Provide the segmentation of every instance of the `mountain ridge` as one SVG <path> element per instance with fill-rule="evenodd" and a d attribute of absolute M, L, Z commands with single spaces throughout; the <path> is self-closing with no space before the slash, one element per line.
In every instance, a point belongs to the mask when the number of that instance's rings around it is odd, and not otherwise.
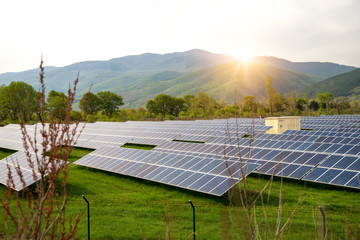
<path fill-rule="evenodd" d="M 288 92 L 294 89 L 298 89 L 316 82 L 318 79 L 305 74 L 292 72 L 267 65 L 255 63 L 244 64 L 237 62 L 231 62 L 222 64 L 212 67 L 192 72 L 164 81 L 160 81 L 153 83 L 149 83 L 129 91 L 120 92 L 121 95 L 137 106 L 141 106 L 145 104 L 147 100 L 152 98 L 161 93 L 179 97 L 189 94 L 195 94 L 200 91 L 205 91 L 212 97 L 218 100 L 222 98 L 229 102 L 234 102 L 234 90 L 237 89 L 236 101 L 240 101 L 243 96 L 252 95 L 259 98 L 266 95 L 266 80 L 267 76 L 272 76 L 274 88 L 278 91 Z M 146 96 L 146 99 L 138 99 L 139 96 Z"/>
<path fill-rule="evenodd" d="M 244 78 L 255 85 L 241 83 L 245 86 L 238 89 L 239 98 L 245 95 L 265 96 L 265 86 L 264 82 L 267 76 L 272 76 L 274 80 L 274 88 L 285 93 L 289 91 L 302 89 L 324 79 L 316 76 L 279 67 L 279 62 L 286 62 L 290 66 L 299 66 L 287 60 L 271 57 L 266 64 L 253 61 L 248 63 L 249 68 L 248 77 L 235 70 L 242 64 L 247 65 L 238 61 L 232 56 L 214 53 L 199 49 L 194 49 L 190 51 L 161 54 L 147 53 L 116 58 L 105 61 L 86 61 L 75 63 L 62 67 L 45 67 L 45 82 L 47 91 L 53 90 L 65 92 L 80 72 L 80 80 L 77 87 L 77 98 L 80 98 L 92 85 L 92 93 L 108 90 L 112 91 L 123 96 L 127 107 L 134 107 L 144 106 L 147 100 L 154 97 L 158 94 L 163 93 L 179 96 L 187 94 L 194 94 L 198 91 L 205 91 L 218 100 L 223 97 L 228 101 L 232 101 L 234 88 L 231 84 L 240 83 Z M 38 68 L 21 72 L 0 74 L 0 84 L 8 84 L 12 81 L 23 81 L 33 85 L 35 89 L 39 89 L 40 85 L 38 81 Z M 334 72 L 343 72 L 353 67 L 330 63 L 326 67 L 340 67 Z M 235 75 L 241 80 L 229 80 Z M 307 65 L 312 66 L 312 62 Z"/>
<path fill-rule="evenodd" d="M 316 93 L 320 93 L 329 92 L 333 93 L 334 97 L 345 96 L 360 95 L 360 68 L 359 68 L 352 71 L 334 76 L 329 78 L 313 84 L 299 90 L 300 94 L 308 93 L 310 97 L 316 97 Z"/>
<path fill-rule="evenodd" d="M 356 67 L 344 65 L 328 62 L 294 62 L 284 59 L 268 56 L 260 56 L 252 59 L 253 62 L 261 63 L 270 65 L 289 70 L 296 72 L 299 72 L 320 77 L 324 79 L 344 73 L 355 70 Z"/>

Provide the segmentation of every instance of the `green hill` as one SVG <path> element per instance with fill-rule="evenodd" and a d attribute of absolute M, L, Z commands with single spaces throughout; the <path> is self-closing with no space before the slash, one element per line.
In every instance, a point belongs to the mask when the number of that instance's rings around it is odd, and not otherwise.
<path fill-rule="evenodd" d="M 93 93 L 109 90 L 124 96 L 125 107 L 135 107 L 144 106 L 148 100 L 161 93 L 181 97 L 187 94 L 195 94 L 200 91 L 204 91 L 217 100 L 223 98 L 230 103 L 234 102 L 235 92 L 237 101 L 247 95 L 253 95 L 259 99 L 265 97 L 265 81 L 267 76 L 272 76 L 274 88 L 285 93 L 295 90 L 297 91 L 322 80 L 315 71 L 318 67 L 320 72 L 327 72 L 331 74 L 340 71 L 349 71 L 352 67 L 329 63 L 292 63 L 286 60 L 270 57 L 266 58 L 262 57 L 257 58 L 258 62 L 254 61 L 246 64 L 239 64 L 234 57 L 222 54 L 211 53 L 203 50 L 196 49 L 191 51 L 163 54 L 155 54 L 149 53 L 112 59 L 108 61 L 89 61 L 76 63 L 65 67 L 45 67 L 45 81 L 47 91 L 53 90 L 66 92 L 70 83 L 74 80 L 78 73 L 80 73 L 77 98 L 79 99 L 88 89 L 91 84 Z M 38 69 L 21 72 L 0 74 L 0 84 L 8 85 L 12 81 L 24 81 L 39 89 L 38 76 Z M 295 66 L 306 66 L 305 70 Z M 259 63 L 262 58 L 266 62 L 263 64 Z M 296 72 L 305 72 L 311 75 Z"/>
<path fill-rule="evenodd" d="M 122 88 L 123 85 L 131 84 L 135 81 L 140 81 L 160 72 L 176 72 L 181 75 L 188 72 L 210 67 L 227 62 L 234 61 L 234 57 L 222 54 L 217 54 L 197 49 L 184 52 L 178 52 L 160 55 L 160 54 L 145 53 L 145 54 L 115 58 L 108 61 L 88 61 L 76 63 L 65 67 L 45 67 L 45 76 L 46 86 L 48 91 L 53 90 L 66 92 L 70 82 L 71 84 L 79 72 L 80 74 L 80 81 L 78 86 L 79 94 L 85 93 L 91 84 L 100 86 L 93 91 L 107 90 L 117 88 Z M 15 73 L 10 73 L 0 74 L 0 84 L 8 85 L 12 81 L 23 81 L 33 85 L 37 90 L 40 86 L 38 80 L 38 69 Z M 115 83 L 114 80 L 120 81 Z"/>
<path fill-rule="evenodd" d="M 259 57 L 255 57 L 252 61 L 273 66 L 291 71 L 312 75 L 325 79 L 344 73 L 352 71 L 356 69 L 355 67 L 342 65 L 328 62 L 293 62 L 283 59 L 272 57 L 264 56 Z"/>
<path fill-rule="evenodd" d="M 128 88 L 124 91 L 119 89 L 121 95 L 128 101 L 127 104 L 134 106 L 141 106 L 145 104 L 147 100 L 152 98 L 161 93 L 169 94 L 173 96 L 182 97 L 187 94 L 195 94 L 200 91 L 204 91 L 219 101 L 222 97 L 229 103 L 234 101 L 235 88 L 237 94 L 236 98 L 238 100 L 247 95 L 253 95 L 259 98 L 266 96 L 266 77 L 270 75 L 273 79 L 273 86 L 277 91 L 288 92 L 299 89 L 314 83 L 319 79 L 304 74 L 296 73 L 273 67 L 266 65 L 253 63 L 245 64 L 241 64 L 238 62 L 231 62 L 206 69 L 200 70 L 176 77 L 165 80 L 152 82 L 143 79 L 145 84 L 132 89 Z M 140 99 L 139 96 L 145 96 Z"/>
<path fill-rule="evenodd" d="M 335 76 L 311 85 L 304 88 L 299 91 L 300 94 L 308 93 L 310 97 L 316 97 L 316 93 L 332 92 L 335 97 L 342 96 L 360 95 L 360 68 L 353 71 Z"/>

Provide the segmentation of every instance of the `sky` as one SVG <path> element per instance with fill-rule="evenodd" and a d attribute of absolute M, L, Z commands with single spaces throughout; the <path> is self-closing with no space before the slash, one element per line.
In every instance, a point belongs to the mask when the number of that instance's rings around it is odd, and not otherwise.
<path fill-rule="evenodd" d="M 296 62 L 321 61 L 360 67 L 360 0 L 354 0 L 236 0 L 104 0 L 100 1 L 86 0 L 14 0 L 0 2 L 0 73 L 9 72 L 17 72 L 37 68 L 42 55 L 46 66 L 62 67 L 76 62 L 92 60 L 107 60 L 128 55 L 135 55 L 149 52 L 162 54 L 197 49 L 202 49 L 210 52 L 227 54 L 241 58 L 256 56 L 274 56 Z"/>

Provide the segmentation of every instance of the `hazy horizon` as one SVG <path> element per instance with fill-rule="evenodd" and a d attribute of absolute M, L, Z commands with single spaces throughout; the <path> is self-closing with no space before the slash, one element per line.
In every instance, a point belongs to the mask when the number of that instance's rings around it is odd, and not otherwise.
<path fill-rule="evenodd" d="M 0 2 L 0 16 L 2 37 L 0 47 L 0 73 L 22 71 L 37 68 L 42 53 L 45 65 L 60 67 L 83 61 L 106 60 L 131 55 L 136 55 L 148 52 L 162 54 L 174 52 L 181 52 L 193 49 L 203 49 L 210 52 L 227 54 L 241 58 L 256 56 L 273 56 L 295 62 L 331 62 L 360 68 L 360 14 L 360 2 L 355 0 L 330 0 L 326 3 L 308 0 L 300 1 L 272 0 L 258 0 L 250 1 L 228 0 L 171 1 L 159 0 L 152 1 L 138 0 L 127 2 L 108 0 L 102 2 L 94 1 L 52 1 L 38 0 L 30 1 L 21 0 Z"/>

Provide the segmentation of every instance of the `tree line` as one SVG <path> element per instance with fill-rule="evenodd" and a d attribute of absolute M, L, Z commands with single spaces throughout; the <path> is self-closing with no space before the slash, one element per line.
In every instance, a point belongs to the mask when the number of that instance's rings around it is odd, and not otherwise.
<path fill-rule="evenodd" d="M 316 116 L 322 114 L 360 114 L 360 103 L 357 99 L 349 101 L 346 97 L 339 97 L 335 98 L 332 93 L 318 93 L 316 98 L 311 98 L 306 94 L 300 97 L 295 91 L 285 96 L 281 92 L 276 92 L 272 84 L 272 79 L 269 75 L 266 80 L 266 96 L 258 100 L 255 96 L 244 96 L 240 101 L 236 101 L 232 104 L 228 104 L 224 99 L 217 101 L 206 93 L 201 91 L 194 95 L 186 95 L 182 98 L 178 97 L 173 97 L 166 94 L 159 94 L 153 99 L 149 99 L 145 107 L 126 109 L 119 109 L 124 104 L 122 96 L 110 91 L 103 91 L 96 93 L 87 93 L 83 95 L 79 102 L 79 108 L 83 109 L 82 120 L 86 120 L 91 122 L 100 121 L 155 120 L 162 120 L 167 119 L 171 120 L 180 119 L 184 120 L 199 119 L 225 118 L 232 117 L 266 117 L 271 116 L 294 115 Z M 31 85 L 23 82 L 12 82 L 7 86 L 4 85 L 0 86 L 0 122 L 3 126 L 9 123 L 18 123 L 20 115 L 24 121 L 29 123 L 39 121 L 41 121 L 39 112 L 40 106 L 40 93 L 34 89 Z M 58 119 L 66 115 L 65 111 L 68 101 L 67 97 L 64 93 L 51 90 L 46 99 L 46 111 L 49 117 L 53 111 Z M 77 118 L 78 112 L 72 110 L 73 121 Z M 85 98 L 87 99 L 86 104 L 83 103 Z"/>
<path fill-rule="evenodd" d="M 41 101 L 41 92 L 37 91 L 30 85 L 24 82 L 18 81 L 20 82 L 12 82 L 7 86 L 4 85 L 0 86 L 0 124 L 5 125 L 9 123 L 18 123 L 20 119 L 26 123 L 42 121 L 41 117 L 43 116 L 50 119 L 43 119 L 46 121 L 50 121 L 52 116 L 58 119 L 64 119 L 66 116 L 66 111 L 69 99 L 65 93 L 52 90 L 48 93 L 45 104 L 45 114 L 41 115 L 40 113 Z M 100 111 L 110 118 L 119 108 L 123 103 L 123 99 L 121 96 L 109 91 L 101 91 L 96 94 L 90 93 L 85 93 L 80 102 L 80 107 L 84 108 L 83 113 L 94 114 Z M 72 110 L 71 115 L 73 120 L 78 119 L 79 112 Z M 85 97 L 88 99 L 86 105 L 84 102 Z"/>

